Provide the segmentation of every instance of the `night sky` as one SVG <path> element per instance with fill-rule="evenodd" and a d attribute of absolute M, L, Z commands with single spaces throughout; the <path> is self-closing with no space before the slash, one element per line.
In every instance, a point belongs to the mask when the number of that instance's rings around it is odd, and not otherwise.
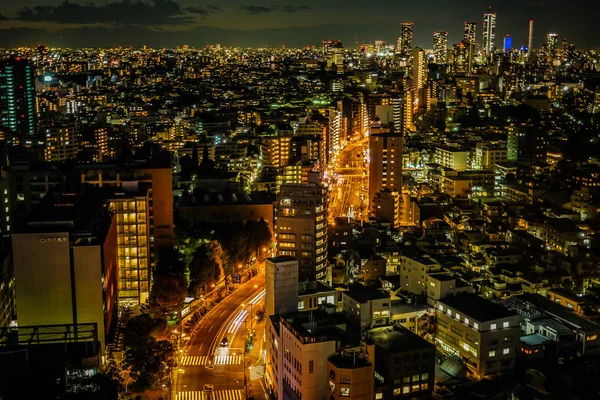
<path fill-rule="evenodd" d="M 478 21 L 478 40 L 481 40 L 481 22 L 483 13 L 490 4 L 497 13 L 497 47 L 501 48 L 503 35 L 510 33 L 513 37 L 513 46 L 517 47 L 527 43 L 528 20 L 535 19 L 534 47 L 541 45 L 547 32 L 554 32 L 581 47 L 592 48 L 600 46 L 600 25 L 594 18 L 600 14 L 600 2 L 587 0 L 506 0 L 490 2 L 479 0 L 303 0 L 256 1 L 230 0 L 197 1 L 191 0 L 91 0 L 17 0 L 0 0 L 0 46 L 34 45 L 41 43 L 50 46 L 136 46 L 173 47 L 185 44 L 196 46 L 218 43 L 236 46 L 288 46 L 293 47 L 317 44 L 323 39 L 341 39 L 347 47 L 353 47 L 357 35 L 360 42 L 371 43 L 377 39 L 395 43 L 399 33 L 399 22 L 412 20 L 415 24 L 415 46 L 431 48 L 433 31 L 449 31 L 449 44 L 461 41 L 464 21 Z"/>

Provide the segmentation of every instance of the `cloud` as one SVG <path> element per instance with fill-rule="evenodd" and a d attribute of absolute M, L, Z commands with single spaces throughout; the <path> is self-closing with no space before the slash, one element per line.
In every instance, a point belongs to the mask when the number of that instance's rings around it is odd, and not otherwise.
<path fill-rule="evenodd" d="M 206 16 L 215 12 L 218 12 L 222 10 L 221 7 L 214 5 L 210 4 L 204 7 L 200 6 L 201 7 L 193 6 L 182 9 L 186 12 L 191 14 L 195 14 L 203 16 Z"/>
<path fill-rule="evenodd" d="M 241 10 L 244 14 L 251 15 L 255 15 L 269 13 L 274 11 L 277 10 L 278 6 L 276 5 L 267 6 L 245 5 L 241 5 L 240 8 L 240 12 Z"/>
<path fill-rule="evenodd" d="M 79 4 L 75 4 L 66 0 L 57 6 L 40 6 L 26 7 L 17 11 L 16 20 L 27 22 L 50 22 L 64 24 L 91 24 L 104 23 L 116 25 L 139 25 L 143 26 L 164 25 L 183 25 L 195 23 L 199 16 L 203 18 L 210 14 L 220 10 L 218 6 L 210 5 L 203 7 L 194 7 L 182 8 L 176 0 L 120 0 L 98 5 L 90 2 Z"/>
<path fill-rule="evenodd" d="M 286 5 L 287 6 L 283 6 L 282 11 L 286 13 L 295 13 L 305 11 L 310 9 L 310 7 L 302 5 L 298 6 L 294 6 Z"/>

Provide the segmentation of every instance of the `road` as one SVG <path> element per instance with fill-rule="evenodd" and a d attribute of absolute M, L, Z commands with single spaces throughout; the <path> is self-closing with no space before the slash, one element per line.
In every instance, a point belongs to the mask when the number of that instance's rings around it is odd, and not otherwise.
<path fill-rule="evenodd" d="M 178 373 L 175 400 L 238 400 L 245 399 L 244 386 L 244 333 L 246 328 L 250 330 L 250 315 L 255 312 L 264 300 L 264 292 L 265 278 L 263 272 L 258 275 L 232 293 L 216 306 L 197 323 L 187 344 L 183 350 Z M 206 384 L 213 385 L 214 390 L 212 396 L 202 392 Z M 228 338 L 228 347 L 223 349 L 220 345 L 224 336 Z"/>
<path fill-rule="evenodd" d="M 328 213 L 330 222 L 336 217 L 343 217 L 348 216 L 357 220 L 362 220 L 368 218 L 368 165 L 365 161 L 364 155 L 368 148 L 368 137 L 359 141 L 347 145 L 338 155 L 336 164 L 333 169 L 333 176 L 337 178 L 332 180 L 332 187 L 330 192 L 329 207 Z"/>

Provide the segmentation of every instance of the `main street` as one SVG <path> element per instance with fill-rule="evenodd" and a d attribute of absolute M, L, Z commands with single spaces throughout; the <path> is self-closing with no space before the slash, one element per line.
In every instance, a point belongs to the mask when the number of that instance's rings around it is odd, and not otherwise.
<path fill-rule="evenodd" d="M 197 323 L 186 346 L 182 350 L 176 388 L 176 400 L 238 400 L 245 399 L 244 386 L 244 360 L 249 367 L 249 356 L 244 357 L 244 334 L 246 330 L 250 331 L 254 319 L 253 315 L 264 302 L 264 292 L 265 278 L 262 272 L 240 287 L 218 304 Z M 228 347 L 219 346 L 225 336 L 228 340 Z M 205 385 L 212 385 L 212 394 L 204 391 Z M 260 352 L 260 343 L 256 343 L 257 351 Z M 258 399 L 257 394 L 255 390 L 254 395 Z"/>
<path fill-rule="evenodd" d="M 331 173 L 333 175 L 329 203 L 329 211 L 330 223 L 336 217 L 343 217 L 348 216 L 357 220 L 367 219 L 368 215 L 368 164 L 365 159 L 365 154 L 368 148 L 368 137 L 359 141 L 351 143 L 339 152 L 337 160 Z"/>

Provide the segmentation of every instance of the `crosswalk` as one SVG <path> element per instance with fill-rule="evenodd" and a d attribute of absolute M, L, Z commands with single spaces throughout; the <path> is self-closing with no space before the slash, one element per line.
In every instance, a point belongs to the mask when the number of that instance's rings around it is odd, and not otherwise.
<path fill-rule="evenodd" d="M 243 356 L 215 356 L 213 359 L 209 356 L 183 356 L 181 362 L 181 366 L 198 366 L 210 364 L 211 362 L 216 365 L 222 365 L 243 364 Z"/>
<path fill-rule="evenodd" d="M 244 400 L 243 390 L 217 390 L 210 393 L 206 393 L 202 391 L 188 391 L 180 392 L 176 394 L 176 400 Z"/>

